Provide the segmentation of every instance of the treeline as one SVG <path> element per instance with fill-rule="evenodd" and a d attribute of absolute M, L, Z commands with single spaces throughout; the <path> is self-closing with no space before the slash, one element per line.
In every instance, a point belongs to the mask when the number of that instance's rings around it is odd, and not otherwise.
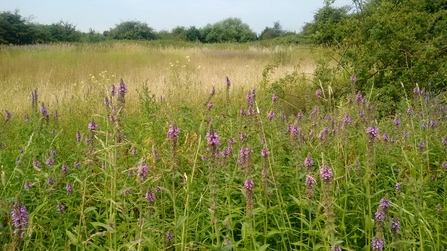
<path fill-rule="evenodd" d="M 284 30 L 279 22 L 275 22 L 272 27 L 267 27 L 259 34 L 253 31 L 248 24 L 243 23 L 240 18 L 228 18 L 224 20 L 198 28 L 194 26 L 188 27 L 178 26 L 170 31 L 163 30 L 157 31 L 151 27 L 146 23 L 138 21 L 124 21 L 109 30 L 101 33 L 91 29 L 88 33 L 77 30 L 75 25 L 62 21 L 49 25 L 34 23 L 21 16 L 18 10 L 14 12 L 7 11 L 0 13 L 0 44 L 12 44 L 17 45 L 62 42 L 98 42 L 108 40 L 176 40 L 207 43 L 238 42 L 240 43 L 258 40 L 263 40 L 283 38 L 283 40 L 289 43 L 302 43 L 307 41 L 303 35 Z"/>
<path fill-rule="evenodd" d="M 315 13 L 314 20 L 303 27 L 303 35 L 309 35 L 314 44 L 329 45 L 339 54 L 333 58 L 337 61 L 339 72 L 329 71 L 323 66 L 317 71 L 319 79 L 324 79 L 332 85 L 340 85 L 339 91 L 346 87 L 345 93 L 351 90 L 346 83 L 337 83 L 335 75 L 342 73 L 346 75 L 356 75 L 355 87 L 364 93 L 368 93 L 371 98 L 378 99 L 379 109 L 383 116 L 392 113 L 399 106 L 407 106 L 405 96 L 418 95 L 428 92 L 442 93 L 446 91 L 447 81 L 447 0 L 371 0 L 367 1 L 353 0 L 353 7 L 333 7 L 333 0 L 325 0 L 324 6 Z M 415 85 L 419 85 L 418 89 L 413 89 Z M 439 101 L 446 103 L 447 99 Z"/>

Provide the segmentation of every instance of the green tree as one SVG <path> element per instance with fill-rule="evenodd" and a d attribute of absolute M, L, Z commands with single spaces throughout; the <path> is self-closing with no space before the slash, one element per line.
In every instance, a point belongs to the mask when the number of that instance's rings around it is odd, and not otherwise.
<path fill-rule="evenodd" d="M 32 37 L 31 39 L 30 30 L 26 20 L 20 15 L 18 10 L 15 10 L 14 13 L 8 11 L 0 13 L 0 44 L 27 44 L 31 43 Z"/>
<path fill-rule="evenodd" d="M 337 43 L 342 41 L 344 36 L 346 35 L 341 28 L 344 24 L 344 22 L 349 16 L 350 6 L 336 7 L 332 6 L 334 1 L 324 0 L 324 7 L 320 8 L 314 16 L 313 22 L 306 24 L 303 28 L 303 34 L 307 35 L 311 35 L 314 42 L 318 44 L 332 44 Z"/>
<path fill-rule="evenodd" d="M 286 33 L 285 29 L 284 31 L 279 21 L 276 22 L 275 21 L 273 27 L 267 27 L 262 31 L 260 35 L 260 39 L 270 39 L 284 36 Z"/>
<path fill-rule="evenodd" d="M 144 23 L 137 21 L 126 21 L 119 24 L 114 28 L 110 30 L 109 35 L 112 39 L 125 40 L 152 40 L 156 38 L 156 35 L 153 28 L 149 27 L 146 23 Z"/>
<path fill-rule="evenodd" d="M 246 42 L 256 40 L 256 33 L 252 31 L 248 25 L 244 23 L 238 18 L 228 18 L 214 24 L 209 24 L 204 27 L 200 30 L 200 36 L 203 38 L 204 42 L 212 43 L 223 42 Z"/>
<path fill-rule="evenodd" d="M 81 32 L 76 30 L 76 26 L 70 23 L 62 21 L 59 21 L 61 22 L 51 24 L 49 27 L 49 31 L 51 36 L 51 40 L 53 41 L 62 42 L 79 42 L 81 37 Z"/>

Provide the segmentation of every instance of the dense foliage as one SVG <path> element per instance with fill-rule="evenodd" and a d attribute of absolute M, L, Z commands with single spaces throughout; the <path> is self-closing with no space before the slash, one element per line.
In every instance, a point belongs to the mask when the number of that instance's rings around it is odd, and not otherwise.
<path fill-rule="evenodd" d="M 446 91 L 447 81 L 447 42 L 447 1 L 436 1 L 428 0 L 416 1 L 404 0 L 400 1 L 390 0 L 374 0 L 366 2 L 354 1 L 357 9 L 350 13 L 346 7 L 338 8 L 332 6 L 330 1 L 326 1 L 326 5 L 315 14 L 314 21 L 306 26 L 305 33 L 313 36 L 313 41 L 319 44 L 328 44 L 337 48 L 339 56 L 337 58 L 340 68 L 349 75 L 356 75 L 359 89 L 366 92 L 372 92 L 372 96 L 380 101 L 383 115 L 388 114 L 395 111 L 403 96 L 401 86 L 403 84 L 407 93 L 411 93 L 413 88 L 416 84 L 436 93 Z"/>

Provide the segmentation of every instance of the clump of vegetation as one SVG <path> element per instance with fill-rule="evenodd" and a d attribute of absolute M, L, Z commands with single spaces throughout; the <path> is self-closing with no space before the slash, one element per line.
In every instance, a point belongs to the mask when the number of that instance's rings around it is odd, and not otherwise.
<path fill-rule="evenodd" d="M 159 250 L 213 249 L 232 250 L 307 250 L 317 248 L 329 250 L 372 250 L 445 249 L 447 244 L 443 237 L 445 230 L 445 200 L 447 133 L 446 129 L 447 107 L 432 92 L 419 88 L 405 98 L 405 107 L 399 108 L 394 116 L 381 117 L 376 102 L 359 89 L 354 77 L 346 79 L 353 92 L 345 98 L 335 98 L 327 83 L 313 84 L 295 71 L 278 79 L 272 77 L 273 71 L 281 68 L 279 63 L 266 68 L 260 83 L 252 88 L 239 88 L 230 73 L 212 87 L 195 95 L 177 82 L 193 85 L 194 80 L 185 77 L 195 72 L 189 66 L 172 68 L 172 76 L 165 81 L 169 95 L 155 95 L 157 86 L 147 82 L 138 87 L 138 96 L 132 95 L 128 80 L 117 80 L 106 72 L 90 76 L 90 85 L 85 85 L 73 99 L 62 99 L 50 104 L 40 88 L 32 88 L 21 99 L 24 105 L 21 114 L 6 106 L 0 132 L 1 200 L 0 245 L 5 250 L 46 248 Z M 179 59 L 179 65 L 186 64 L 189 58 Z M 294 96 L 303 104 L 292 101 Z"/>

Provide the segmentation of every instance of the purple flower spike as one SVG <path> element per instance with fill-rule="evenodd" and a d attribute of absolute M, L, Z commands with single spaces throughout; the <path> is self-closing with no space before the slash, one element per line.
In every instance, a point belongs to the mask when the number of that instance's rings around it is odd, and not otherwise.
<path fill-rule="evenodd" d="M 311 156 L 309 156 L 305 158 L 304 163 L 306 167 L 311 167 L 313 164 L 314 163 L 313 160 Z"/>
<path fill-rule="evenodd" d="M 115 96 L 116 94 L 116 89 L 115 85 L 112 85 L 110 89 L 111 96 Z"/>
<path fill-rule="evenodd" d="M 272 97 L 272 102 L 274 103 L 278 100 L 278 96 L 275 94 L 273 94 Z"/>
<path fill-rule="evenodd" d="M 266 149 L 265 148 L 261 150 L 261 155 L 262 157 L 266 157 L 270 155 L 270 152 Z"/>
<path fill-rule="evenodd" d="M 391 201 L 387 198 L 385 197 L 381 199 L 380 202 L 380 207 L 384 209 L 387 209 L 391 207 Z"/>
<path fill-rule="evenodd" d="M 353 76 L 350 76 L 350 80 L 352 84 L 355 84 L 357 79 L 356 80 L 356 76 L 355 75 L 351 75 Z"/>
<path fill-rule="evenodd" d="M 316 95 L 317 97 L 321 97 L 322 95 L 322 91 L 323 90 L 320 89 L 316 90 Z"/>
<path fill-rule="evenodd" d="M 175 124 L 171 124 L 169 127 L 167 134 L 167 138 L 171 140 L 175 140 L 177 139 L 180 132 L 180 130 Z"/>
<path fill-rule="evenodd" d="M 322 165 L 320 169 L 320 176 L 323 181 L 331 182 L 333 177 L 333 173 L 331 168 L 326 165 Z"/>
<path fill-rule="evenodd" d="M 92 131 L 94 131 L 98 129 L 98 125 L 96 124 L 94 120 L 92 120 L 88 125 L 88 129 Z"/>
<path fill-rule="evenodd" d="M 368 127 L 366 131 L 366 133 L 374 138 L 378 136 L 379 131 L 378 128 L 374 127 Z"/>
<path fill-rule="evenodd" d="M 254 186 L 254 184 L 253 180 L 249 179 L 247 179 L 244 184 L 244 186 L 248 191 L 252 191 L 252 190 Z"/>
<path fill-rule="evenodd" d="M 171 232 L 167 232 L 166 235 L 166 239 L 168 243 L 172 242 L 173 240 L 173 234 Z"/>
<path fill-rule="evenodd" d="M 6 114 L 5 121 L 9 121 L 10 120 L 12 116 L 10 112 L 6 110 L 6 112 L 5 110 Z"/>
<path fill-rule="evenodd" d="M 376 237 L 374 237 L 372 241 L 372 244 L 373 250 L 383 250 L 384 244 L 384 240 L 380 238 Z"/>
<path fill-rule="evenodd" d="M 398 233 L 400 231 L 401 227 L 400 220 L 397 218 L 393 217 L 392 219 L 392 223 L 391 228 L 393 232 Z"/>
<path fill-rule="evenodd" d="M 24 187 L 27 191 L 28 190 L 31 188 L 32 188 L 33 184 L 31 182 L 27 181 L 26 181 L 24 185 Z"/>
<path fill-rule="evenodd" d="M 67 183 L 66 186 L 66 193 L 69 194 L 73 191 L 74 187 L 73 184 L 69 183 Z"/>
<path fill-rule="evenodd" d="M 64 211 L 65 210 L 65 206 L 62 204 L 58 204 L 56 207 L 56 209 L 60 212 Z"/>
<path fill-rule="evenodd" d="M 230 87 L 231 86 L 231 82 L 229 78 L 228 77 L 227 75 L 226 79 L 227 87 Z"/>
<path fill-rule="evenodd" d="M 213 86 L 210 92 L 210 96 L 214 96 L 215 94 L 215 87 Z"/>
<path fill-rule="evenodd" d="M 151 202 L 154 202 L 156 199 L 156 197 L 154 193 L 150 192 L 146 192 L 145 198 Z"/>
<path fill-rule="evenodd" d="M 118 86 L 118 94 L 121 95 L 125 95 L 123 94 L 127 93 L 127 88 L 126 84 L 122 81 L 121 81 Z"/>
<path fill-rule="evenodd" d="M 217 147 L 219 144 L 220 140 L 218 135 L 217 132 L 213 131 L 211 131 L 206 134 L 208 145 L 215 146 Z"/>
<path fill-rule="evenodd" d="M 273 120 L 275 118 L 275 114 L 272 110 L 270 113 L 269 111 L 268 118 L 269 120 Z"/>
<path fill-rule="evenodd" d="M 14 203 L 13 210 L 11 211 L 12 223 L 14 227 L 14 234 L 20 238 L 23 238 L 26 229 L 28 225 L 28 218 L 29 214 L 25 206 L 22 205 L 18 203 Z"/>

